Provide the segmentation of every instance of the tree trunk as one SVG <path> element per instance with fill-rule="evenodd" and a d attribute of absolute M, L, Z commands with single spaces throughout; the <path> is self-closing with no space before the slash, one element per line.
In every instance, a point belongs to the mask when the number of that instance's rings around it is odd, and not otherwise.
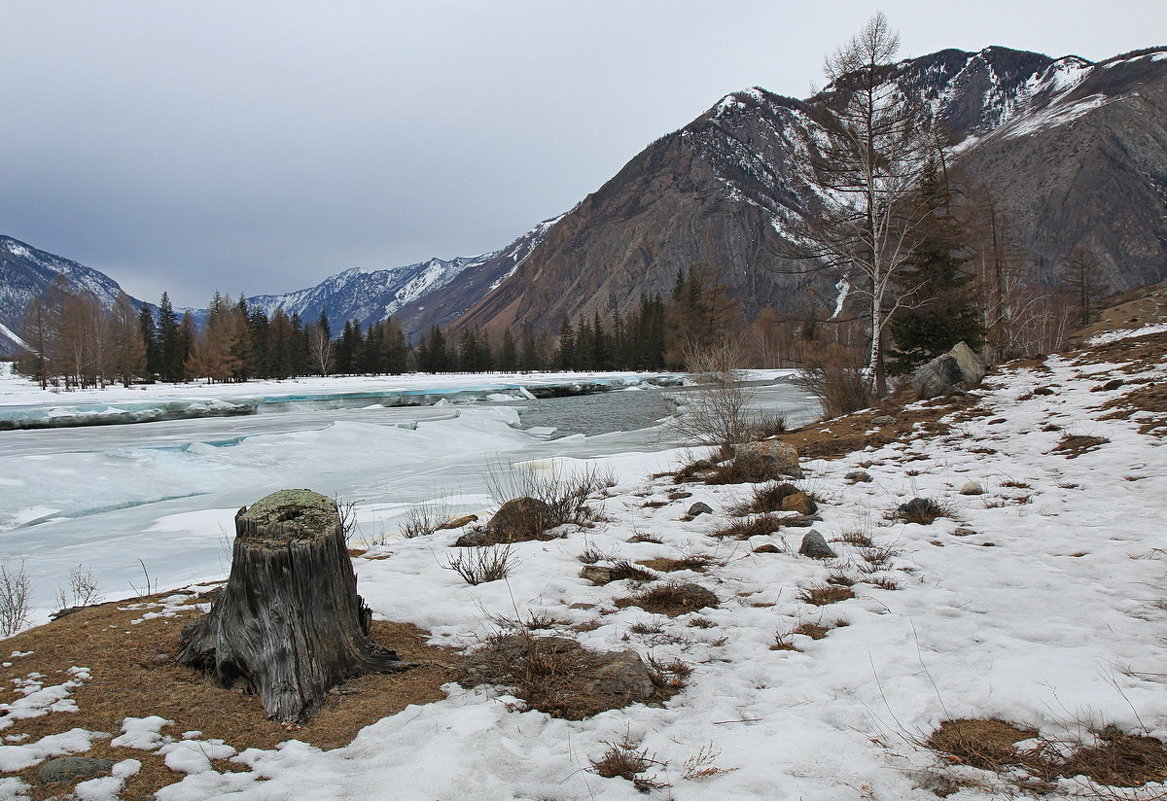
<path fill-rule="evenodd" d="M 228 688 L 239 682 L 259 696 L 268 717 L 282 722 L 307 720 L 320 708 L 325 692 L 345 679 L 371 672 L 395 672 L 411 668 L 392 651 L 375 644 L 367 637 L 371 613 L 356 591 L 356 578 L 346 549 L 341 522 L 334 501 L 309 490 L 282 490 L 240 510 L 235 517 L 236 533 L 230 579 L 209 613 L 184 628 L 178 661 L 210 674 L 220 685 Z"/>

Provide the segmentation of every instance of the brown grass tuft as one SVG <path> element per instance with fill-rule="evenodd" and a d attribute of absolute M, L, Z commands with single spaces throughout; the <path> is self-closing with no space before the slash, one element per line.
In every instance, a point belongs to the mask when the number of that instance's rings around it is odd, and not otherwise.
<path fill-rule="evenodd" d="M 636 606 L 649 612 L 673 617 L 704 608 L 717 608 L 718 600 L 713 593 L 696 585 L 667 582 L 644 590 L 632 596 L 615 600 L 617 607 Z"/>
<path fill-rule="evenodd" d="M 1036 730 L 1009 723 L 998 719 L 955 719 L 943 721 L 926 742 L 928 747 L 948 755 L 961 763 L 988 770 L 997 770 L 1019 764 L 1022 758 L 1013 744 L 1036 736 Z"/>
<path fill-rule="evenodd" d="M 647 749 L 639 749 L 626 737 L 619 742 L 602 741 L 609 747 L 599 759 L 591 760 L 592 771 L 603 778 L 622 778 L 632 783 L 637 790 L 643 793 L 668 786 L 667 782 L 663 782 L 648 773 L 653 769 L 666 767 L 667 763 L 657 760 L 654 755 L 649 756 Z"/>
<path fill-rule="evenodd" d="M 802 602 L 818 606 L 824 606 L 856 597 L 851 587 L 829 584 L 801 588 L 797 596 Z"/>
<path fill-rule="evenodd" d="M 1111 440 L 1104 437 L 1079 435 L 1065 435 L 1051 451 L 1051 453 L 1059 453 L 1069 458 L 1076 458 L 1085 453 L 1096 449 Z"/>
<path fill-rule="evenodd" d="M 760 516 L 735 521 L 723 528 L 710 533 L 711 537 L 728 539 L 745 540 L 755 536 L 764 536 L 772 534 L 780 530 L 784 524 L 782 516 L 774 514 L 765 514 Z"/>

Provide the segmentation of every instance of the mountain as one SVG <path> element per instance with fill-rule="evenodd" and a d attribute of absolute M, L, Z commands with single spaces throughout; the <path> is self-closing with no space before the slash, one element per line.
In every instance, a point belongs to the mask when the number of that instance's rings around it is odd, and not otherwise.
<path fill-rule="evenodd" d="M 557 222 L 514 274 L 460 317 L 454 327 L 472 325 L 494 332 L 523 323 L 552 332 L 563 315 L 574 319 L 615 308 L 627 312 L 645 292 L 668 292 L 678 271 L 703 263 L 722 269 L 724 281 L 750 318 L 768 304 L 782 311 L 833 303 L 833 287 L 820 279 L 791 274 L 797 267 L 775 256 L 790 217 L 807 213 L 810 190 L 793 182 L 788 165 L 798 155 L 796 130 L 808 126 L 807 109 L 829 97 L 830 87 L 804 102 L 755 88 L 728 95 L 687 126 L 652 143 L 603 186 Z M 886 77 L 901 93 L 923 97 L 933 118 L 947 131 L 959 165 L 986 184 L 1017 222 L 1021 244 L 1033 255 L 1041 277 L 1051 279 L 1068 253 L 1082 241 L 1093 247 L 1111 292 L 1167 278 L 1167 50 L 1155 49 L 1094 63 L 1075 56 L 1059 58 L 993 46 L 976 53 L 949 49 L 889 66 Z"/>
<path fill-rule="evenodd" d="M 94 298 L 106 308 L 111 307 L 121 290 L 117 282 L 100 272 L 74 261 L 39 250 L 11 237 L 0 235 L 0 354 L 16 354 L 25 349 L 20 338 L 22 319 L 31 300 L 48 289 L 58 275 L 71 292 Z"/>
<path fill-rule="evenodd" d="M 432 324 L 445 326 L 510 275 L 545 237 L 557 218 L 541 223 L 501 250 L 475 257 L 460 257 L 448 261 L 436 258 L 407 266 L 391 268 L 352 268 L 329 277 L 314 287 L 280 295 L 261 295 L 247 298 L 248 304 L 263 308 L 269 314 L 282 305 L 287 314 L 298 313 L 305 323 L 316 322 L 322 308 L 326 310 L 333 332 L 338 333 L 347 321 L 357 319 L 365 326 L 395 316 L 408 339 L 415 341 Z"/>

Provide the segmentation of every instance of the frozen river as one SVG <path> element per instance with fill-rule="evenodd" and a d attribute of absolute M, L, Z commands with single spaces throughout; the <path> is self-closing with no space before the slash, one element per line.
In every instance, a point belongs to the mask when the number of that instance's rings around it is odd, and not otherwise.
<path fill-rule="evenodd" d="M 403 407 L 332 408 L 316 386 L 313 403 L 285 404 L 279 412 L 134 424 L 0 432 L 0 553 L 12 568 L 22 560 L 31 579 L 38 620 L 56 606 L 55 597 L 70 570 L 82 565 L 94 573 L 106 598 L 132 595 L 149 581 L 160 588 L 223 577 L 228 569 L 234 512 L 270 492 L 287 487 L 307 487 L 357 505 L 357 540 L 394 536 L 412 505 L 435 501 L 451 513 L 486 513 L 501 500 L 490 497 L 486 473 L 520 462 L 540 462 L 554 457 L 588 459 L 622 453 L 662 451 L 679 444 L 663 420 L 673 408 L 665 396 L 685 393 L 651 387 L 566 398 L 507 400 L 507 394 L 487 394 L 490 400 Z M 757 405 L 802 420 L 815 412 L 813 403 L 787 383 L 758 386 Z"/>

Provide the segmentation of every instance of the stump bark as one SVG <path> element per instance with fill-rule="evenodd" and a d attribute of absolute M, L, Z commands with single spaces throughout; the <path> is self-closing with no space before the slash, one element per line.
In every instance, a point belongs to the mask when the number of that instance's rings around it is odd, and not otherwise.
<path fill-rule="evenodd" d="M 209 612 L 184 628 L 178 661 L 209 674 L 222 686 L 230 688 L 238 683 L 258 695 L 268 717 L 281 722 L 303 722 L 320 709 L 325 692 L 346 679 L 371 672 L 399 672 L 414 665 L 399 660 L 395 652 L 373 643 L 368 637 L 371 612 L 356 591 L 356 576 L 345 544 L 342 525 L 334 501 L 310 490 L 281 490 L 239 510 L 235 518 L 236 533 L 230 577 L 222 593 Z"/>

